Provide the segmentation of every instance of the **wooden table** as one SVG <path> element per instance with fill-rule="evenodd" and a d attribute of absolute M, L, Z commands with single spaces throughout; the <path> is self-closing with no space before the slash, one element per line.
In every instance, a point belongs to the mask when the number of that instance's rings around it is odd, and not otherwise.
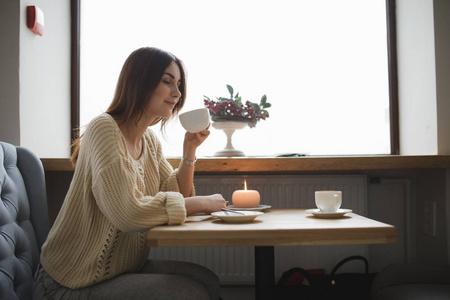
<path fill-rule="evenodd" d="M 397 241 L 397 231 L 394 226 L 379 222 L 353 213 L 347 214 L 343 217 L 338 219 L 319 219 L 305 212 L 305 209 L 272 209 L 266 210 L 264 215 L 258 216 L 252 223 L 235 224 L 225 223 L 217 219 L 213 218 L 198 222 L 188 222 L 182 225 L 172 226 L 158 226 L 149 231 L 147 237 L 148 245 L 154 247 L 179 246 L 255 246 L 255 279 L 256 299 L 272 299 L 275 281 L 274 260 L 274 246 L 287 245 L 327 245 L 350 244 L 378 244 L 393 243 Z"/>

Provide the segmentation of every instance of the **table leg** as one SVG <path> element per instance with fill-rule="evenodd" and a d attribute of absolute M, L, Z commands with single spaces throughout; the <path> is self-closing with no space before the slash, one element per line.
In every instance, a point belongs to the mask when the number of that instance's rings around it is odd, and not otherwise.
<path fill-rule="evenodd" d="M 275 280 L 274 255 L 274 246 L 255 246 L 255 295 L 257 300 L 266 300 L 273 299 L 274 291 Z"/>

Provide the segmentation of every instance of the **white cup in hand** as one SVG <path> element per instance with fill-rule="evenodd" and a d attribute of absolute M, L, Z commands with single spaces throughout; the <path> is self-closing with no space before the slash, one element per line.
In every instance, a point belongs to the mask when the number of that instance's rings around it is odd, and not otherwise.
<path fill-rule="evenodd" d="M 199 132 L 200 131 L 205 130 L 208 126 L 210 122 L 210 116 L 208 108 L 200 108 L 183 113 L 179 115 L 180 121 L 185 130 L 191 133 Z"/>
<path fill-rule="evenodd" d="M 315 191 L 315 201 L 316 205 L 322 213 L 332 213 L 337 212 L 340 207 L 342 203 L 342 192 L 340 191 Z"/>

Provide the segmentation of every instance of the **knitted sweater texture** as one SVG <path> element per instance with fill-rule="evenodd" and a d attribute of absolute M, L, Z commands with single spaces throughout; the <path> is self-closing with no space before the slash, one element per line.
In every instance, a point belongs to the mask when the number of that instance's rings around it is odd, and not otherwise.
<path fill-rule="evenodd" d="M 136 161 L 129 155 L 125 140 L 115 120 L 109 114 L 102 114 L 90 122 L 84 134 L 81 144 L 79 157 L 71 184 L 61 209 L 44 245 L 41 254 L 41 263 L 46 272 L 59 283 L 73 289 L 82 288 L 127 272 L 138 272 L 148 257 L 149 249 L 146 245 L 146 233 L 155 226 L 165 224 L 184 224 L 186 214 L 184 198 L 179 192 L 177 173 L 163 156 L 161 145 L 151 129 L 147 130 L 143 138 L 143 150 L 140 158 Z"/>

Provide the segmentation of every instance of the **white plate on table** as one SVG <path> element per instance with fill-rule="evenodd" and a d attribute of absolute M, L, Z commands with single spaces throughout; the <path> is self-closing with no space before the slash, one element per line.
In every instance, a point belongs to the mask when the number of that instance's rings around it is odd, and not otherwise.
<path fill-rule="evenodd" d="M 259 205 L 258 207 L 246 208 L 238 208 L 233 206 L 235 205 L 230 205 L 227 207 L 231 210 L 244 211 L 264 211 L 262 210 L 271 208 L 271 206 L 269 205 Z"/>
<path fill-rule="evenodd" d="M 318 209 L 307 209 L 306 212 L 309 213 L 313 214 L 316 217 L 321 218 L 325 218 L 329 219 L 334 218 L 338 218 L 343 217 L 346 213 L 350 213 L 353 211 L 350 209 L 339 209 L 335 212 L 332 212 L 328 213 L 322 212 Z"/>
<path fill-rule="evenodd" d="M 224 211 L 219 211 L 221 212 L 217 212 L 211 213 L 211 216 L 214 216 L 219 218 L 223 221 L 229 223 L 244 223 L 251 222 L 258 216 L 264 214 L 263 212 L 253 211 L 238 211 L 242 213 L 242 214 Z"/>

